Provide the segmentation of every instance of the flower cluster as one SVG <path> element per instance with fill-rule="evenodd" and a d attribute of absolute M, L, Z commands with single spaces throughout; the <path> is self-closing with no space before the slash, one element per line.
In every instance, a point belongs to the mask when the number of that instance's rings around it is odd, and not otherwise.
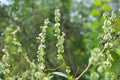
<path fill-rule="evenodd" d="M 4 54 L 2 57 L 2 63 L 1 61 L 0 66 L 2 66 L 3 71 L 2 71 L 5 76 L 5 78 L 9 78 L 7 79 L 11 78 L 7 75 L 11 73 L 10 68 L 11 62 L 10 64 L 11 58 L 10 60 L 11 53 L 8 53 L 11 51 L 10 47 L 11 49 L 11 45 L 17 46 L 17 52 L 21 52 L 22 50 L 22 46 L 21 48 L 22 45 L 18 42 L 16 38 L 16 34 L 20 29 L 18 26 L 14 31 L 12 27 L 7 27 L 5 31 L 5 38 L 6 36 L 5 42 L 5 46 L 3 50 L 1 50 L 5 53 Z"/>
<path fill-rule="evenodd" d="M 64 54 L 64 43 L 65 39 L 64 38 L 65 34 L 63 31 L 61 35 L 60 25 L 59 20 L 60 22 L 60 10 L 58 9 L 56 9 L 54 13 L 55 17 L 55 26 L 54 24 L 55 30 L 55 36 L 56 36 L 58 41 L 56 45 L 58 54 L 57 53 L 58 60 L 62 61 L 63 65 L 65 68 L 68 75 L 70 75 L 71 69 L 70 71 L 69 66 L 67 66 L 65 61 L 62 55 L 63 52 Z"/>
<path fill-rule="evenodd" d="M 103 16 L 105 19 L 103 27 L 102 27 L 104 31 L 104 33 L 100 35 L 104 38 L 103 39 L 104 45 L 103 43 L 104 47 L 104 48 L 108 49 L 106 48 L 112 48 L 113 46 L 113 41 L 115 38 L 116 37 L 112 34 L 115 34 L 115 29 L 113 27 L 112 21 L 114 20 L 116 16 L 115 16 L 113 11 L 111 17 L 109 17 L 109 13 L 107 12 L 106 11 L 103 15 Z"/>
<path fill-rule="evenodd" d="M 51 78 L 50 74 L 46 74 L 44 70 L 45 70 L 45 53 L 46 55 L 45 49 L 46 47 L 44 43 L 45 43 L 46 34 L 49 21 L 50 20 L 46 19 L 43 26 L 41 26 L 42 31 L 36 39 L 38 40 L 39 44 L 37 54 L 38 64 L 36 64 L 34 60 L 32 62 L 27 55 L 28 54 L 24 52 L 22 48 L 22 45 L 18 40 L 16 36 L 16 34 L 20 29 L 20 27 L 18 27 L 15 29 L 12 27 L 8 27 L 6 30 L 5 35 L 6 39 L 5 37 L 5 42 L 6 44 L 4 49 L 3 50 L 4 54 L 5 53 L 2 58 L 2 61 L 0 63 L 0 68 L 2 68 L 2 72 L 0 72 L 1 73 L 4 75 L 5 75 L 5 79 L 8 78 L 6 79 L 13 80 L 17 79 L 20 80 L 32 79 L 41 80 L 50 80 Z M 57 56 L 58 60 L 62 62 L 62 66 L 65 67 L 66 71 L 68 75 L 68 79 L 69 78 L 70 72 L 69 66 L 66 65 L 66 61 L 64 59 L 62 55 L 63 52 L 64 54 L 64 44 L 65 38 L 64 40 L 65 33 L 60 31 L 60 22 L 59 24 L 60 18 L 60 14 L 59 9 L 56 9 L 55 12 L 55 23 L 56 21 L 55 25 L 54 30 L 55 28 L 55 36 L 56 36 L 58 41 L 56 45 L 58 54 Z M 14 70 L 9 68 L 11 64 L 11 57 L 14 55 L 21 55 L 29 65 L 29 68 L 20 74 L 18 76 L 17 73 L 14 77 L 14 75 L 8 76 L 11 72 L 10 70 Z M 19 53 L 21 54 L 16 54 Z M 12 50 L 13 49 L 15 50 Z"/>
<path fill-rule="evenodd" d="M 98 63 L 99 62 L 104 59 L 104 55 L 102 54 L 100 54 L 100 49 L 98 48 L 94 48 L 91 52 L 91 57 L 89 59 L 89 63 L 93 65 Z"/>
<path fill-rule="evenodd" d="M 112 62 L 114 61 L 113 57 L 112 59 L 111 50 L 114 50 L 114 46 L 116 45 L 117 41 L 117 34 L 119 33 L 115 27 L 116 27 L 115 24 L 115 23 L 117 19 L 115 14 L 114 11 L 113 11 L 111 15 L 107 12 L 104 13 L 103 16 L 105 18 L 103 28 L 102 26 L 103 30 L 103 33 L 100 35 L 102 39 L 102 42 L 101 42 L 103 46 L 103 50 L 101 52 L 99 48 L 97 50 L 95 47 L 95 49 L 91 51 L 91 58 L 89 59 L 89 63 L 90 63 L 96 66 L 97 69 L 96 72 L 91 72 L 90 79 L 93 80 L 103 79 L 104 80 L 116 80 L 116 76 L 115 76 L 114 72 L 113 72 L 110 70 L 112 66 Z"/>
<path fill-rule="evenodd" d="M 49 20 L 50 19 L 46 19 L 44 22 L 44 26 L 41 26 L 42 30 L 42 32 L 38 35 L 40 36 L 35 38 L 39 41 L 39 44 L 40 42 L 37 53 L 38 61 L 37 69 L 38 69 L 36 73 L 35 71 L 35 75 L 36 79 L 42 80 L 46 80 L 46 78 L 49 78 L 48 80 L 50 80 L 50 77 L 48 77 L 50 76 L 46 77 L 44 72 L 45 66 L 45 55 L 46 53 L 44 49 L 47 47 L 44 45 L 46 36 L 46 30 L 48 26 Z"/>
<path fill-rule="evenodd" d="M 89 60 L 89 63 L 97 67 L 97 71 L 92 72 L 94 71 L 92 71 L 90 77 L 91 80 L 99 80 L 101 78 L 107 80 L 111 79 L 112 78 L 114 80 L 114 75 L 113 74 L 115 73 L 111 72 L 109 72 L 110 70 L 110 69 L 112 65 L 112 63 L 110 63 L 114 60 L 113 59 L 110 53 L 109 52 L 108 50 L 106 53 L 106 55 L 102 54 L 101 53 L 99 48 L 96 48 L 91 51 L 91 56 Z M 108 77 L 109 76 L 109 79 L 106 79 L 106 77 Z M 108 72 L 110 73 L 109 75 Z M 107 73 L 107 76 L 106 74 Z"/>
<path fill-rule="evenodd" d="M 1 79 L 3 79 L 16 80 L 14 79 L 23 80 L 28 79 L 28 77 L 30 78 L 29 74 L 32 74 L 33 72 L 32 70 L 35 70 L 36 66 L 34 62 L 31 62 L 28 56 L 27 57 L 27 53 L 24 52 L 22 48 L 22 45 L 18 40 L 16 36 L 17 32 L 20 31 L 20 27 L 18 25 L 18 27 L 14 29 L 14 27 L 7 27 L 5 31 L 5 48 L 3 49 L 4 55 L 2 57 L 2 61 L 0 63 L 0 67 L 2 68 L 2 72 L 4 76 L 5 77 Z M 26 59 L 24 60 L 29 63 L 31 69 L 32 68 L 31 70 L 29 69 L 28 69 L 24 72 L 22 74 L 16 75 L 11 75 L 12 76 L 8 75 L 11 73 L 12 74 L 12 73 L 14 69 L 10 67 L 12 63 L 13 66 L 14 62 L 13 64 L 12 61 L 13 60 L 12 57 L 14 55 L 20 55 L 22 56 L 22 60 Z M 33 76 L 35 75 L 30 75 Z M 15 50 L 12 50 L 13 49 Z"/>
<path fill-rule="evenodd" d="M 9 70 L 10 65 L 8 61 L 9 61 L 10 57 L 9 59 L 9 53 L 7 49 L 7 46 L 5 46 L 4 50 L 3 48 L 4 55 L 2 57 L 2 62 L 0 62 L 0 67 L 2 68 L 2 72 L 0 73 L 3 73 L 5 75 L 11 74 L 10 73 L 10 68 Z M 6 77 L 8 76 L 4 76 Z"/>
<path fill-rule="evenodd" d="M 18 53 L 22 52 L 22 45 L 16 38 L 16 34 L 19 30 L 20 32 L 20 27 L 19 26 L 11 33 L 13 37 L 12 43 L 19 48 L 17 50 Z"/>
<path fill-rule="evenodd" d="M 91 52 L 91 57 L 89 59 L 89 64 L 96 65 L 100 64 L 101 61 L 105 59 L 104 55 L 102 53 L 100 56 L 100 49 L 98 48 L 94 48 Z M 92 72 L 91 72 L 90 76 L 90 80 L 98 80 L 100 76 L 99 75 L 96 71 Z"/>
<path fill-rule="evenodd" d="M 45 63 L 44 55 L 45 57 L 45 52 L 44 48 L 46 47 L 44 44 L 46 36 L 46 30 L 48 26 L 47 26 L 49 22 L 49 20 L 47 18 L 44 22 L 44 26 L 41 26 L 42 30 L 42 31 L 39 35 L 39 37 L 37 37 L 37 40 L 39 40 L 40 44 L 38 48 L 38 50 L 37 55 L 39 64 L 38 67 L 40 71 L 43 71 L 45 67 L 44 61 Z"/>
<path fill-rule="evenodd" d="M 4 75 L 4 78 L 0 78 L 0 80 L 4 79 L 13 80 L 50 80 L 53 76 L 50 75 L 52 74 L 46 74 L 45 71 L 45 57 L 46 53 L 45 48 L 46 48 L 45 43 L 46 39 L 46 35 L 49 22 L 49 19 L 46 19 L 43 26 L 41 26 L 41 32 L 38 37 L 36 37 L 39 43 L 37 54 L 37 61 L 35 61 L 39 63 L 36 64 L 34 60 L 32 62 L 27 55 L 28 54 L 24 52 L 22 48 L 22 45 L 18 40 L 16 36 L 16 33 L 20 30 L 20 26 L 15 29 L 12 27 L 7 27 L 6 31 L 5 32 L 5 46 L 3 50 L 4 54 L 3 53 L 2 59 L 0 63 L 0 74 Z M 118 27 L 116 24 L 118 17 L 117 19 L 115 12 L 114 14 L 114 10 L 111 15 L 107 12 L 106 11 L 103 15 L 104 19 L 105 17 L 104 24 L 102 27 L 103 28 L 103 32 L 100 36 L 102 40 L 101 42 L 103 50 L 100 50 L 100 48 L 95 48 L 92 50 L 91 51 L 91 56 L 89 59 L 89 63 L 86 69 L 77 77 L 73 79 L 73 76 L 70 75 L 71 70 L 70 69 L 70 68 L 66 63 L 63 56 L 64 51 L 65 33 L 60 31 L 60 10 L 58 9 L 56 9 L 54 13 L 55 17 L 55 23 L 54 27 L 55 31 L 54 35 L 56 36 L 57 40 L 56 46 L 57 48 L 57 59 L 63 64 L 60 66 L 64 67 L 67 74 L 67 75 L 63 73 L 59 74 L 62 76 L 62 75 L 69 79 L 67 80 L 79 80 L 80 77 L 92 66 L 94 66 L 95 67 L 91 69 L 90 80 L 117 80 L 116 77 L 115 73 L 111 71 L 112 63 L 115 60 L 112 58 L 111 51 L 114 50 L 114 46 L 116 46 L 117 41 L 120 36 L 119 32 Z M 12 72 L 13 69 L 14 71 L 14 68 L 9 68 L 14 66 L 15 65 L 11 66 L 12 62 L 13 61 L 17 59 L 12 59 L 13 55 L 15 55 L 22 56 L 22 60 L 24 57 L 25 61 L 29 64 L 29 66 L 26 70 L 21 72 L 22 73 L 17 74 L 14 76 Z M 16 64 L 15 68 L 17 66 Z M 22 62 L 24 62 L 23 60 Z M 19 69 L 18 67 L 17 69 Z M 55 74 L 57 74 L 56 72 Z M 53 73 L 52 75 L 54 75 Z M 17 54 L 18 53 L 20 54 Z"/>

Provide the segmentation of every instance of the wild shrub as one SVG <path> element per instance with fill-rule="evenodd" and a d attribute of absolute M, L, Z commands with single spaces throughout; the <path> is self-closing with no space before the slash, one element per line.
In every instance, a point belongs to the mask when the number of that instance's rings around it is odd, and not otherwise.
<path fill-rule="evenodd" d="M 3 51 L 4 53 L 0 62 L 0 70 L 1 80 L 45 80 L 51 80 L 54 76 L 55 75 L 61 76 L 69 80 L 79 80 L 84 73 L 88 71 L 90 72 L 89 80 L 116 80 L 120 73 L 118 67 L 114 67 L 119 65 L 117 62 L 119 63 L 120 58 L 119 57 L 120 53 L 119 50 L 119 46 L 120 32 L 119 34 L 120 26 L 120 20 L 117 16 L 114 11 L 111 14 L 111 15 L 107 12 L 104 13 L 103 16 L 105 20 L 104 19 L 104 23 L 102 27 L 103 29 L 103 33 L 102 33 L 98 36 L 101 41 L 99 46 L 91 50 L 91 57 L 89 58 L 89 62 L 87 67 L 80 75 L 73 77 L 73 75 L 71 72 L 70 68 L 67 64 L 66 61 L 63 56 L 64 52 L 64 49 L 65 33 L 60 30 L 60 10 L 58 9 L 56 9 L 54 13 L 55 17 L 54 32 L 54 36 L 56 37 L 57 41 L 56 45 L 57 51 L 57 55 L 54 57 L 57 57 L 58 61 L 60 61 L 61 68 L 65 69 L 65 73 L 63 72 L 50 72 L 46 71 L 45 59 L 46 57 L 46 44 L 45 46 L 47 32 L 48 24 L 50 23 L 49 19 L 45 19 L 43 26 L 39 27 L 41 28 L 41 31 L 36 38 L 39 44 L 38 49 L 37 53 L 36 51 L 37 57 L 37 61 L 32 60 L 31 61 L 27 55 L 27 53 L 23 50 L 22 45 L 18 40 L 16 36 L 17 33 L 21 30 L 20 27 L 14 28 L 16 27 L 7 27 L 4 33 L 5 33 L 5 43 Z M 28 65 L 29 66 L 24 66 L 23 62 Z M 21 66 L 23 70 L 19 70 L 21 69 Z M 18 56 L 19 58 L 19 59 L 17 58 Z"/>

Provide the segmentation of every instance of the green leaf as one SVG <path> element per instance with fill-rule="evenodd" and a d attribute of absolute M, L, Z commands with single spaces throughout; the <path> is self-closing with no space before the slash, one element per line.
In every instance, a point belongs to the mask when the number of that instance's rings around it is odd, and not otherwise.
<path fill-rule="evenodd" d="M 69 76 L 68 79 L 69 80 L 73 80 L 73 76 Z"/>
<path fill-rule="evenodd" d="M 3 70 L 2 66 L 0 66 L 0 74 L 1 74 Z"/>
<path fill-rule="evenodd" d="M 120 56 L 114 52 L 111 53 L 111 54 L 114 60 L 114 62 L 112 64 L 111 70 L 118 75 L 120 74 Z"/>
<path fill-rule="evenodd" d="M 116 53 L 120 56 L 120 50 L 117 49 Z"/>
<path fill-rule="evenodd" d="M 112 0 L 101 0 L 104 2 L 110 2 Z"/>
<path fill-rule="evenodd" d="M 101 4 L 101 0 L 95 0 L 93 4 L 96 6 L 100 6 Z"/>
<path fill-rule="evenodd" d="M 68 77 L 65 73 L 59 72 L 54 72 L 50 73 L 52 74 L 64 77 L 64 78 L 68 78 Z"/>
<path fill-rule="evenodd" d="M 97 28 L 99 24 L 100 26 L 100 22 L 98 21 L 94 21 L 93 23 L 92 21 L 92 26 L 97 26 Z"/>
<path fill-rule="evenodd" d="M 55 76 L 53 75 L 49 77 L 51 78 L 49 79 L 51 79 Z"/>
<path fill-rule="evenodd" d="M 107 4 L 105 4 L 101 6 L 101 10 L 111 10 L 111 7 Z"/>
<path fill-rule="evenodd" d="M 113 29 L 114 27 L 117 34 L 120 29 L 120 18 L 118 18 L 115 22 L 113 26 Z"/>
<path fill-rule="evenodd" d="M 98 9 L 93 9 L 91 12 L 92 15 L 95 16 L 99 16 L 100 15 L 100 11 L 96 10 Z"/>

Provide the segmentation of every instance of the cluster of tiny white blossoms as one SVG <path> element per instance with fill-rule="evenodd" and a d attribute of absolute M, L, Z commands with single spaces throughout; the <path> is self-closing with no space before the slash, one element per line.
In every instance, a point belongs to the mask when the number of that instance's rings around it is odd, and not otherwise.
<path fill-rule="evenodd" d="M 8 78 L 11 80 L 15 80 L 16 77 L 18 80 L 34 79 L 33 76 L 34 78 L 35 69 L 36 71 L 36 66 L 33 60 L 32 62 L 27 55 L 28 54 L 24 52 L 22 48 L 22 44 L 16 39 L 16 34 L 19 30 L 20 32 L 20 27 L 16 27 L 18 28 L 12 32 L 13 38 L 12 43 L 17 47 L 17 51 L 16 52 L 20 53 L 28 64 L 30 65 L 30 69 L 27 69 L 26 71 L 19 75 L 15 76 L 13 74 L 13 77 Z M 29 75 L 30 75 L 30 76 L 29 77 Z"/>
<path fill-rule="evenodd" d="M 12 43 L 18 47 L 17 51 L 18 53 L 22 52 L 22 45 L 16 38 L 16 34 L 19 30 L 20 32 L 20 27 L 18 25 L 17 28 L 12 32 L 13 38 Z"/>
<path fill-rule="evenodd" d="M 10 67 L 11 63 L 9 62 L 10 60 L 10 54 L 12 53 L 9 53 L 10 49 L 11 45 L 10 47 L 11 44 L 17 46 L 18 50 L 17 48 L 17 52 L 21 52 L 22 51 L 21 47 L 22 45 L 18 42 L 16 38 L 16 34 L 20 29 L 18 26 L 14 31 L 12 27 L 7 27 L 5 31 L 5 38 L 6 36 L 5 42 L 5 46 L 3 50 L 4 54 L 2 57 L 2 62 L 0 62 L 0 66 L 2 66 L 4 77 L 5 78 L 11 79 L 11 77 L 9 75 L 11 71 L 10 72 Z"/>
<path fill-rule="evenodd" d="M 28 77 L 30 78 L 29 74 L 33 73 L 32 70 L 35 69 L 36 66 L 34 62 L 31 62 L 27 55 L 27 53 L 24 53 L 23 49 L 22 48 L 22 44 L 17 40 L 16 35 L 19 30 L 20 32 L 20 28 L 18 25 L 16 29 L 13 28 L 15 27 L 7 27 L 5 31 L 5 48 L 3 49 L 4 55 L 2 57 L 2 61 L 0 63 L 0 67 L 2 67 L 2 72 L 4 76 L 5 77 L 1 79 L 16 80 L 14 79 L 23 80 L 28 79 Z M 12 54 L 17 54 L 15 53 L 20 53 L 26 61 L 27 62 L 29 63 L 31 68 L 33 69 L 31 70 L 29 70 L 29 69 L 22 73 L 23 74 L 17 75 L 10 75 L 12 76 L 8 75 L 13 71 L 9 71 L 13 69 L 10 68 L 10 65 L 13 64 L 9 61 L 11 61 Z M 13 51 L 11 50 L 12 46 L 14 49 L 14 47 L 17 48 Z M 31 76 L 33 76 L 32 74 Z"/>
<path fill-rule="evenodd" d="M 89 60 L 89 63 L 98 69 L 95 71 L 91 71 L 90 78 L 90 80 L 96 80 L 103 79 L 107 80 L 112 79 L 114 80 L 115 76 L 114 74 L 113 76 L 114 73 L 110 71 L 110 69 L 112 65 L 112 63 L 110 63 L 114 60 L 113 59 L 110 53 L 109 52 L 108 50 L 106 53 L 106 55 L 102 53 L 101 52 L 99 48 L 96 48 L 91 51 L 91 56 Z M 109 79 L 106 79 L 107 78 Z"/>
<path fill-rule="evenodd" d="M 97 70 L 93 72 L 91 72 L 90 79 L 93 80 L 97 80 L 101 79 L 108 80 L 116 80 L 117 78 L 115 74 L 110 70 L 112 66 L 112 62 L 115 60 L 112 58 L 111 52 L 110 54 L 111 50 L 113 50 L 115 45 L 116 45 L 117 41 L 116 43 L 117 35 L 115 34 L 117 34 L 114 27 L 114 23 L 112 23 L 116 21 L 116 16 L 114 12 L 114 10 L 111 15 L 111 17 L 108 12 L 105 12 L 103 15 L 104 19 L 105 17 L 103 28 L 102 26 L 103 30 L 103 34 L 102 34 L 99 36 L 103 39 L 102 40 L 101 44 L 103 45 L 103 49 L 101 52 L 99 48 L 95 48 L 95 49 L 91 51 L 91 58 L 89 59 L 89 63 L 97 67 Z"/>
<path fill-rule="evenodd" d="M 101 36 L 102 38 L 103 36 L 103 44 L 105 49 L 110 48 L 114 47 L 113 46 L 113 42 L 115 38 L 115 36 L 111 34 L 115 34 L 115 28 L 114 30 L 112 22 L 115 21 L 116 16 L 114 12 L 114 10 L 111 15 L 111 17 L 109 17 L 109 13 L 107 12 L 104 13 L 103 16 L 105 18 L 103 27 L 102 27 L 104 31 L 103 35 L 102 33 Z"/>
<path fill-rule="evenodd" d="M 46 34 L 49 21 L 50 20 L 46 19 L 43 26 L 41 26 L 42 31 L 36 39 L 38 40 L 39 44 L 37 54 L 38 64 L 35 64 L 34 59 L 32 62 L 27 55 L 28 54 L 24 52 L 22 48 L 22 44 L 18 41 L 16 37 L 16 33 L 20 30 L 20 27 L 17 27 L 14 31 L 14 28 L 12 27 L 7 27 L 5 34 L 5 42 L 6 44 L 4 49 L 3 50 L 4 54 L 2 58 L 2 61 L 0 63 L 0 67 L 2 68 L 2 72 L 0 72 L 4 75 L 4 79 L 15 80 L 15 79 L 22 80 L 30 79 L 43 80 L 50 80 L 51 78 L 50 74 L 46 74 L 45 71 L 45 56 L 46 54 L 45 49 L 46 47 L 44 43 L 45 43 Z M 64 40 L 65 33 L 63 31 L 61 35 L 60 26 L 60 22 L 59 24 L 60 18 L 60 14 L 59 9 L 56 9 L 55 12 L 55 28 L 54 26 L 55 30 L 55 36 L 56 36 L 58 41 L 56 45 L 58 54 L 57 56 L 58 60 L 62 62 L 62 66 L 65 68 L 69 78 L 70 74 L 70 71 L 69 66 L 66 65 L 66 61 L 64 59 L 62 55 L 63 52 L 64 54 L 64 42 L 65 38 Z M 13 54 L 17 55 L 15 54 L 20 53 L 29 64 L 30 65 L 28 69 L 23 72 L 24 73 L 17 75 L 17 73 L 14 77 L 14 75 L 9 76 L 10 72 L 11 72 L 9 66 L 10 68 L 11 63 L 10 60 L 11 62 L 10 58 L 13 56 L 9 54 Z M 11 47 L 15 48 L 15 50 L 13 50 L 12 52 Z"/>
<path fill-rule="evenodd" d="M 45 50 L 46 46 L 44 45 L 46 36 L 46 31 L 48 30 L 46 30 L 48 26 L 49 20 L 50 19 L 46 19 L 44 22 L 44 24 L 45 25 L 41 26 L 42 32 L 38 35 L 40 36 L 35 38 L 39 41 L 39 44 L 40 42 L 37 53 L 38 62 L 37 69 L 38 69 L 36 73 L 35 74 L 36 79 L 41 80 L 50 80 L 50 77 L 49 76 L 45 76 L 44 70 L 45 68 L 45 54 L 46 54 Z"/>
<path fill-rule="evenodd" d="M 57 53 L 58 60 L 62 62 L 64 67 L 65 67 L 67 74 L 70 75 L 71 69 L 70 71 L 69 66 L 67 66 L 65 61 L 62 55 L 64 52 L 64 43 L 65 39 L 64 38 L 65 34 L 63 31 L 61 35 L 60 25 L 59 20 L 60 22 L 60 14 L 61 16 L 60 11 L 59 9 L 56 9 L 54 13 L 55 17 L 55 26 L 54 24 L 55 30 L 55 36 L 56 36 L 58 41 L 56 45 L 58 54 Z"/>
<path fill-rule="evenodd" d="M 45 44 L 46 34 L 49 22 L 49 19 L 46 19 L 43 26 L 41 26 L 42 31 L 36 39 L 38 40 L 39 44 L 37 54 L 37 64 L 35 64 L 35 60 L 31 61 L 27 55 L 27 53 L 24 53 L 23 49 L 22 48 L 22 44 L 18 41 L 16 37 L 16 33 L 20 30 L 20 27 L 17 27 L 15 30 L 11 27 L 7 27 L 5 34 L 5 46 L 3 50 L 4 53 L 2 57 L 2 61 L 0 63 L 0 67 L 1 69 L 0 74 L 4 74 L 4 78 L 0 78 L 0 80 L 4 79 L 13 80 L 34 80 L 51 80 L 52 77 L 51 74 L 47 73 L 45 73 L 45 57 L 46 53 L 45 48 L 46 48 Z M 88 66 L 79 76 L 74 79 L 73 78 L 70 74 L 71 71 L 69 66 L 66 63 L 63 56 L 64 50 L 65 33 L 60 31 L 60 10 L 58 9 L 56 9 L 54 13 L 55 17 L 55 23 L 54 27 L 55 31 L 55 35 L 57 39 L 56 48 L 57 46 L 57 59 L 61 62 L 63 67 L 64 67 L 66 72 L 68 76 L 68 80 L 79 80 L 80 77 L 87 71 L 90 66 L 93 66 L 95 70 L 91 70 L 90 79 L 91 80 L 117 80 L 116 77 L 116 75 L 110 70 L 112 66 L 112 62 L 115 60 L 112 57 L 111 53 L 110 53 L 114 46 L 116 46 L 118 36 L 119 38 L 120 36 L 117 34 L 119 34 L 114 27 L 114 24 L 117 18 L 116 19 L 116 15 L 113 10 L 111 17 L 108 12 L 105 12 L 103 15 L 105 19 L 103 27 L 103 33 L 99 36 L 101 36 L 102 40 L 101 44 L 103 45 L 103 49 L 101 52 L 100 48 L 94 48 L 91 52 L 91 57 L 90 57 Z M 16 54 L 17 53 L 22 53 L 22 55 L 26 61 L 27 62 L 29 63 L 30 67 L 26 71 L 21 74 L 17 76 L 12 75 L 12 69 L 10 72 L 10 66 L 12 63 L 10 62 L 12 57 L 11 53 L 12 54 Z M 13 47 L 16 49 L 12 51 L 11 48 L 12 46 Z M 11 72 L 11 76 L 10 74 Z"/>
<path fill-rule="evenodd" d="M 44 26 L 41 26 L 42 30 L 42 31 L 39 35 L 39 37 L 37 37 L 37 40 L 39 40 L 40 44 L 38 48 L 38 50 L 37 55 L 39 64 L 38 67 L 39 70 L 42 71 L 45 69 L 45 63 L 44 65 L 45 60 L 45 58 L 44 60 L 45 54 L 46 54 L 44 49 L 47 47 L 44 45 L 46 36 L 46 30 L 48 26 L 47 26 L 49 22 L 49 20 L 47 18 L 44 22 Z"/>
<path fill-rule="evenodd" d="M 2 57 L 2 61 L 0 62 L 0 66 L 2 69 L 1 75 L 3 73 L 5 75 L 7 75 L 4 77 L 7 77 L 8 74 L 9 76 L 10 72 L 10 68 L 9 70 L 10 64 L 8 62 L 10 58 L 9 57 L 9 53 L 6 46 L 5 47 L 3 50 L 4 54 Z"/>

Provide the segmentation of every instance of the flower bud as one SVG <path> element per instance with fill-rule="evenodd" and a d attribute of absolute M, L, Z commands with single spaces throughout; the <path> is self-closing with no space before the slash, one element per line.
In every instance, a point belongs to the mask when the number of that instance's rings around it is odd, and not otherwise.
<path fill-rule="evenodd" d="M 96 72 L 92 72 L 90 76 L 90 80 L 99 80 L 99 74 Z"/>

